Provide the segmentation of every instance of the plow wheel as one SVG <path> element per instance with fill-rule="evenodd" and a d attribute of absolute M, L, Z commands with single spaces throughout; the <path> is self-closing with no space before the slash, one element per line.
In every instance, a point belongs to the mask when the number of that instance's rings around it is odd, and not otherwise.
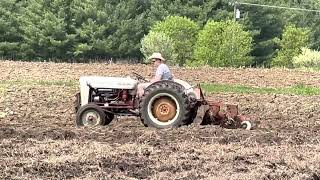
<path fill-rule="evenodd" d="M 252 123 L 249 121 L 243 121 L 242 123 L 241 121 L 241 126 L 239 126 L 243 129 L 250 130 L 252 129 Z"/>
<path fill-rule="evenodd" d="M 140 102 L 140 114 L 142 121 L 146 126 L 150 126 L 158 128 L 163 128 L 178 127 L 182 125 L 188 124 L 190 118 L 189 115 L 190 111 L 188 108 L 189 102 L 187 97 L 184 92 L 184 88 L 180 85 L 174 82 L 170 81 L 160 81 L 150 85 L 145 91 L 145 93 Z"/>

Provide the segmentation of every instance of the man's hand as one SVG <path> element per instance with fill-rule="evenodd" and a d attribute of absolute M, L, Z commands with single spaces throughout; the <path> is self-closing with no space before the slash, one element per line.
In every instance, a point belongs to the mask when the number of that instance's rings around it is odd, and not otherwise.
<path fill-rule="evenodd" d="M 161 76 L 157 75 L 149 82 L 153 83 L 161 80 Z"/>

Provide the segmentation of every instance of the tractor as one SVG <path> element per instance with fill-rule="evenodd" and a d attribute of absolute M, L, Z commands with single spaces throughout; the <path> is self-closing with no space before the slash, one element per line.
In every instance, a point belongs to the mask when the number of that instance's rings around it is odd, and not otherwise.
<path fill-rule="evenodd" d="M 133 116 L 140 117 L 142 124 L 147 127 L 153 127 L 161 129 L 166 128 L 178 127 L 191 124 L 197 116 L 198 108 L 204 105 L 208 105 L 209 107 L 205 114 L 201 125 L 213 124 L 222 126 L 228 128 L 238 128 L 251 129 L 250 119 L 244 116 L 239 114 L 237 105 L 226 105 L 226 111 L 221 110 L 224 104 L 220 102 L 215 102 L 206 100 L 199 84 L 192 86 L 188 83 L 179 79 L 158 81 L 152 84 L 145 89 L 144 95 L 140 98 L 137 97 L 137 87 L 138 83 L 147 81 L 144 77 L 136 73 L 132 73 L 133 76 L 121 77 L 85 76 L 80 77 L 79 81 L 80 85 L 80 92 L 76 93 L 75 98 L 76 124 L 78 127 L 85 126 L 102 126 L 107 125 L 113 120 L 115 116 Z"/>

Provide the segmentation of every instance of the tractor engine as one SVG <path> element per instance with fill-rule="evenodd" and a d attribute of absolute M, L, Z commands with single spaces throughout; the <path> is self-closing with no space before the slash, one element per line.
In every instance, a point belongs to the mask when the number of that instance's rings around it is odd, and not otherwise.
<path fill-rule="evenodd" d="M 127 104 L 133 101 L 133 94 L 134 94 L 133 90 L 121 89 L 95 89 L 97 90 L 93 90 L 91 94 L 91 102 L 98 103 L 96 104 L 103 103 L 105 107 L 107 107 L 112 104 L 114 105 L 119 104 Z"/>

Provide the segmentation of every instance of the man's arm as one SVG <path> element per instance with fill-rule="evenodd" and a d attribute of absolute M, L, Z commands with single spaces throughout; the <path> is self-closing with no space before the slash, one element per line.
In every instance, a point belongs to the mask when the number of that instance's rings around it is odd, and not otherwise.
<path fill-rule="evenodd" d="M 149 82 L 153 83 L 161 80 L 161 75 L 156 74 L 155 77 Z"/>
<path fill-rule="evenodd" d="M 151 83 L 153 83 L 161 80 L 164 73 L 164 69 L 163 66 L 160 65 L 157 69 L 154 77 L 151 81 Z"/>

